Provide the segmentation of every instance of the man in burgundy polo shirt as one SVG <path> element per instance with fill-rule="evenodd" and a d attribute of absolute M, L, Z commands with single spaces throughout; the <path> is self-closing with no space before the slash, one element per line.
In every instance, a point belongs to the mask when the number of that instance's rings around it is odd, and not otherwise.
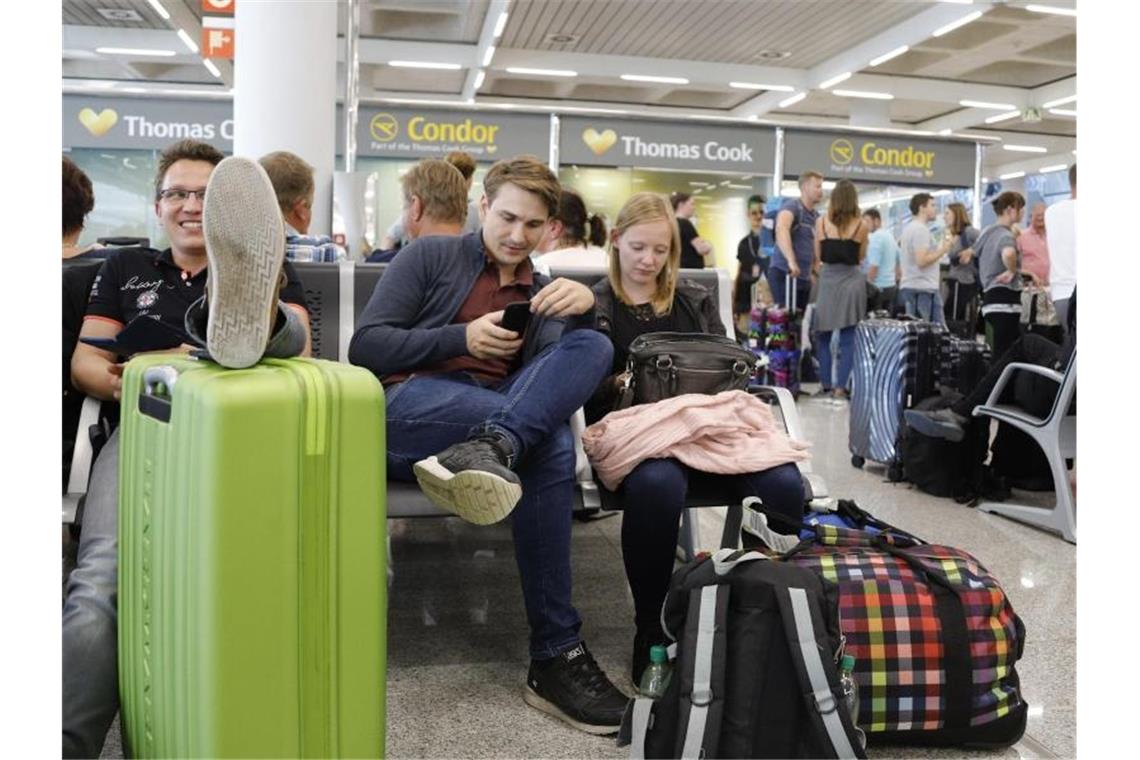
<path fill-rule="evenodd" d="M 587 287 L 566 279 L 551 280 L 533 271 L 529 256 L 547 232 L 558 205 L 561 186 L 552 171 L 532 155 L 497 162 L 484 177 L 483 228 L 460 237 L 430 236 L 417 239 L 389 265 L 360 318 L 349 349 L 349 361 L 372 370 L 386 385 L 388 474 L 396 480 L 417 480 L 432 502 L 471 522 L 484 525 L 510 516 L 529 626 L 531 663 L 524 698 L 527 703 L 592 734 L 617 731 L 627 700 L 601 671 L 579 636 L 581 620 L 571 601 L 570 541 L 575 462 L 574 441 L 567 422 L 608 373 L 613 351 L 608 339 L 592 329 L 594 297 Z M 506 305 L 529 300 L 530 322 L 521 335 L 500 325 Z"/>

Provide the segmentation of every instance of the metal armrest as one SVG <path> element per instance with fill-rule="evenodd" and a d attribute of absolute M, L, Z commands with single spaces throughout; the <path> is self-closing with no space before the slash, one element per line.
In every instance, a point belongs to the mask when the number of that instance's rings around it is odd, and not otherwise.
<path fill-rule="evenodd" d="M 83 403 L 76 433 L 67 491 L 63 499 L 63 523 L 74 523 L 76 509 L 80 498 L 86 493 L 92 462 L 93 451 L 89 432 L 90 426 L 97 424 L 101 403 L 100 399 L 90 396 L 86 396 Z"/>
<path fill-rule="evenodd" d="M 580 493 L 583 509 L 601 508 L 601 499 L 589 460 L 584 450 L 582 436 L 586 426 L 584 408 L 579 408 L 570 419 L 570 427 L 574 442 L 575 454 L 575 481 Z"/>
<path fill-rule="evenodd" d="M 1063 375 L 1057 371 L 1037 365 L 1027 363 L 1015 362 L 1006 366 L 990 394 L 984 406 L 989 407 L 995 407 L 1006 386 L 1015 371 L 1026 371 L 1043 376 L 1055 382 L 1060 386 L 1063 381 Z"/>

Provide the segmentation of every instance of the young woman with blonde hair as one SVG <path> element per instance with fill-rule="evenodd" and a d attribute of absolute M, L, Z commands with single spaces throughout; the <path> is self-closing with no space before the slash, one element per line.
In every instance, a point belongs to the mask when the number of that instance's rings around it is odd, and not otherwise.
<path fill-rule="evenodd" d="M 726 334 L 714 295 L 698 284 L 677 278 L 680 261 L 680 238 L 673 210 L 664 197 L 643 191 L 631 197 L 618 214 L 611 235 L 609 277 L 593 286 L 598 329 L 609 336 L 615 349 L 611 375 L 600 386 L 586 408 L 588 421 L 594 422 L 610 410 L 623 381 L 630 343 L 644 333 L 663 331 Z M 795 464 L 782 464 L 760 472 L 736 475 L 714 475 L 695 470 L 674 459 L 646 459 L 625 477 L 618 491 L 623 501 L 622 548 L 627 577 L 634 598 L 636 631 L 633 648 L 632 677 L 637 685 L 648 662 L 649 646 L 665 642 L 658 617 L 672 571 L 681 513 L 689 487 L 728 490 L 737 502 L 748 496 L 760 496 L 765 508 L 797 521 L 803 515 L 804 495 L 801 476 Z"/>

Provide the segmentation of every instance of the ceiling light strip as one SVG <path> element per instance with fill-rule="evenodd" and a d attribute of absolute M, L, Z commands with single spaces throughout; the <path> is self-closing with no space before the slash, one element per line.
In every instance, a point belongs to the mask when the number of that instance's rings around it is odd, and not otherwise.
<path fill-rule="evenodd" d="M 889 93 L 838 89 L 831 92 L 836 95 L 843 97 L 867 99 L 888 100 L 893 100 L 894 96 Z"/>
<path fill-rule="evenodd" d="M 1054 115 L 1071 117 L 1075 118 L 1078 115 L 1076 110 L 1064 109 L 1058 109 L 1052 108 L 1047 110 L 1049 113 Z"/>
<path fill-rule="evenodd" d="M 164 20 L 168 20 L 171 18 L 169 13 L 158 0 L 147 0 L 152 9 Z"/>
<path fill-rule="evenodd" d="M 1026 173 L 1025 171 L 1019 171 L 1010 173 L 999 175 L 999 179 L 1002 180 L 1014 179 L 1024 177 Z"/>
<path fill-rule="evenodd" d="M 507 67 L 505 71 L 514 74 L 560 77 L 575 77 L 579 75 L 576 71 L 520 67 Z"/>
<path fill-rule="evenodd" d="M 933 37 L 940 37 L 965 25 L 979 18 L 983 15 L 983 11 L 975 11 L 967 15 L 936 30 L 932 34 Z"/>
<path fill-rule="evenodd" d="M 846 72 L 835 76 L 820 83 L 818 87 L 824 90 L 828 89 L 848 79 L 852 76 L 852 72 Z"/>
<path fill-rule="evenodd" d="M 869 63 L 869 67 L 875 67 L 905 53 L 909 50 L 909 46 L 903 45 L 883 55 L 873 59 Z"/>
<path fill-rule="evenodd" d="M 621 74 L 620 78 L 627 81 L 631 81 L 651 83 L 674 84 L 685 85 L 689 84 L 690 80 L 686 78 L 679 77 L 659 76 L 632 74 Z"/>
<path fill-rule="evenodd" d="M 1039 13 L 1074 17 L 1078 16 L 1075 8 L 1065 8 L 1061 7 L 1036 4 L 1027 4 L 1026 10 Z"/>
<path fill-rule="evenodd" d="M 1002 146 L 1004 150 L 1016 152 L 1039 153 L 1048 153 L 1048 149 L 1042 146 L 1026 145 L 1015 145 L 1007 144 Z"/>
<path fill-rule="evenodd" d="M 1018 107 L 1013 104 L 997 103 L 964 99 L 959 101 L 960 105 L 966 107 L 1004 111 L 1009 111 Z"/>
<path fill-rule="evenodd" d="M 197 44 L 184 29 L 179 28 L 177 31 L 178 36 L 192 53 L 199 53 L 199 48 Z"/>
<path fill-rule="evenodd" d="M 807 96 L 807 92 L 800 92 L 778 103 L 780 108 L 785 108 L 795 104 L 805 99 Z"/>
<path fill-rule="evenodd" d="M 1063 164 L 1052 165 L 1039 168 L 1038 172 L 1043 174 L 1053 172 L 1062 171 L 1068 168 L 1068 164 L 1061 163 Z"/>
<path fill-rule="evenodd" d="M 744 82 L 730 82 L 729 86 L 736 89 L 755 90 L 764 90 L 782 92 L 794 92 L 796 88 L 786 85 L 767 84 Z"/>
<path fill-rule="evenodd" d="M 496 46 L 492 45 L 486 49 L 483 57 L 482 64 L 480 64 L 484 67 L 488 67 L 492 60 L 496 50 Z"/>
<path fill-rule="evenodd" d="M 220 71 L 214 63 L 209 59 L 203 59 L 203 64 L 210 72 L 213 76 L 220 79 L 222 76 Z"/>
<path fill-rule="evenodd" d="M 508 12 L 501 12 L 497 20 L 495 28 L 493 32 L 493 36 L 496 40 L 502 35 L 505 29 L 509 16 Z"/>
<path fill-rule="evenodd" d="M 1046 102 L 1042 104 L 1042 107 L 1047 108 L 1051 108 L 1077 101 L 1077 95 L 1074 95 L 1061 98 Z"/>
<path fill-rule="evenodd" d="M 485 71 L 481 69 L 477 73 L 476 78 L 474 84 L 474 89 L 476 90 L 480 89 L 484 82 L 485 78 Z"/>
<path fill-rule="evenodd" d="M 985 123 L 990 124 L 1008 120 L 1020 116 L 1020 111 L 1009 111 L 1011 112 L 996 115 L 985 119 Z"/>
<path fill-rule="evenodd" d="M 457 70 L 463 67 L 456 63 L 434 62 L 409 61 L 401 60 L 393 60 L 388 62 L 388 66 L 403 68 L 411 68 L 441 70 Z"/>

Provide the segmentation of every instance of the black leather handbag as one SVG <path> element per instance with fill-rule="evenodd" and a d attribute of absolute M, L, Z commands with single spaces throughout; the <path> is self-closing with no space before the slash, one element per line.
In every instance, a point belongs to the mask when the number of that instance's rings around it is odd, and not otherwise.
<path fill-rule="evenodd" d="M 630 345 L 626 383 L 619 396 L 617 409 L 639 404 L 650 403 L 688 393 L 714 394 L 729 390 L 746 390 L 759 362 L 753 353 L 727 337 L 700 333 L 654 332 L 638 336 Z"/>

